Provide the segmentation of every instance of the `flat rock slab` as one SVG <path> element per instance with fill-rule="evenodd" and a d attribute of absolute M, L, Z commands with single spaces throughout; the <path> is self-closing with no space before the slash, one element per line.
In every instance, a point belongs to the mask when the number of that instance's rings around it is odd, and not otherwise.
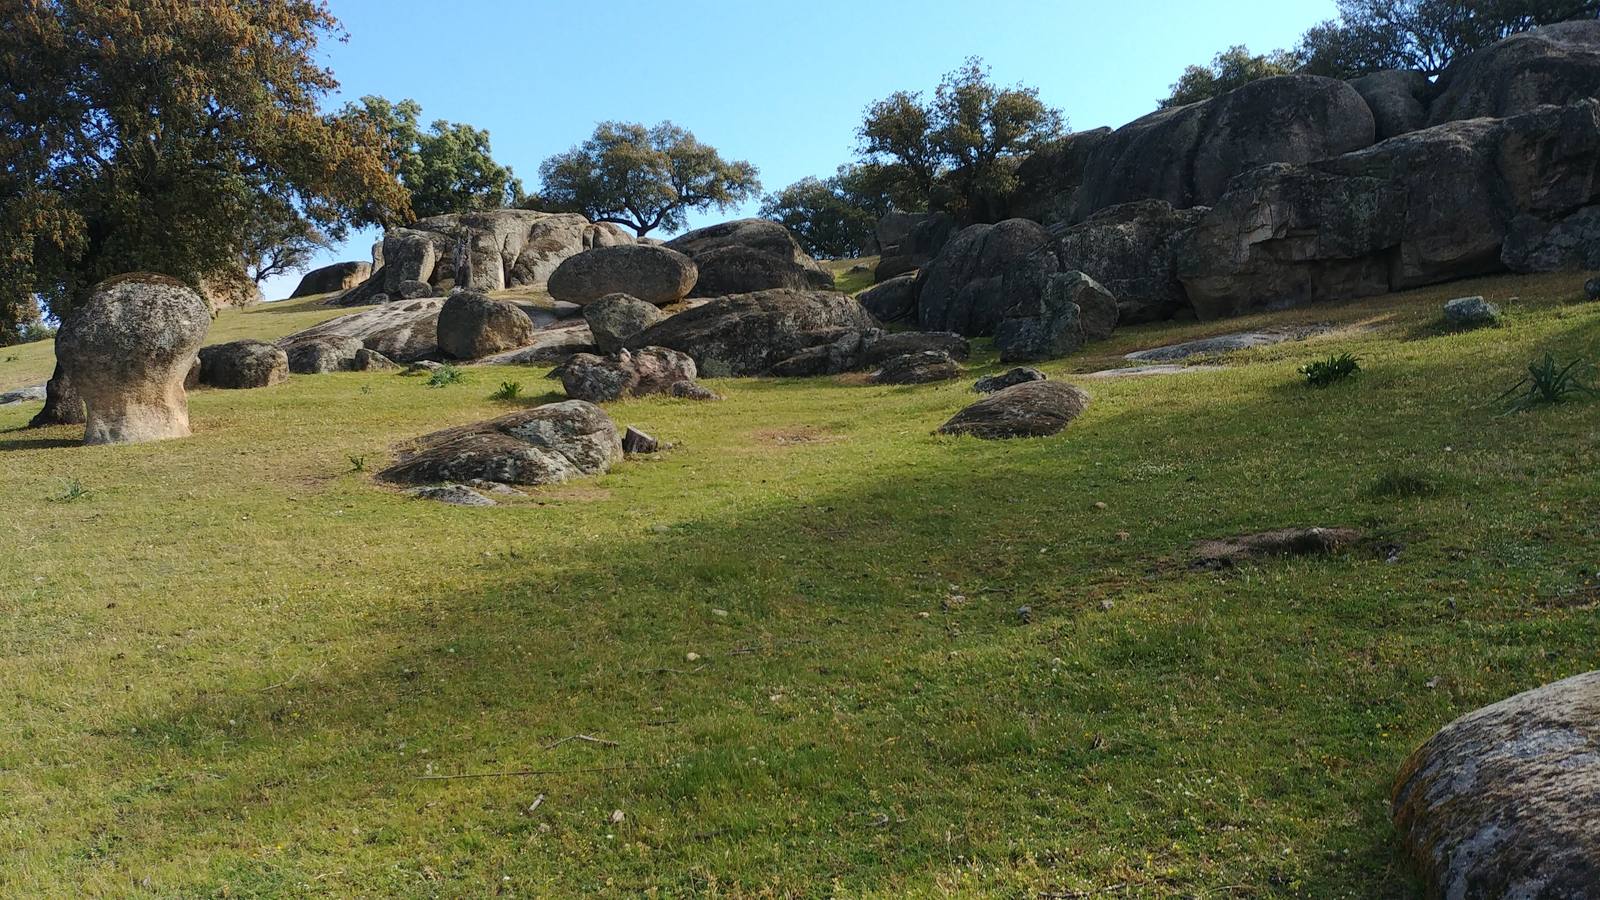
<path fill-rule="evenodd" d="M 0 407 L 25 402 L 44 401 L 46 397 L 46 385 L 40 384 L 0 393 Z"/>
<path fill-rule="evenodd" d="M 1202 365 L 1188 366 L 1172 364 L 1152 364 L 1096 371 L 1079 377 L 1090 378 L 1126 378 L 1169 375 L 1223 370 L 1225 367 L 1220 366 Z"/>
<path fill-rule="evenodd" d="M 1125 354 L 1125 359 L 1140 362 L 1169 362 L 1203 354 L 1223 353 L 1305 339 L 1328 330 L 1326 326 L 1310 326 L 1305 328 L 1279 329 L 1232 333 L 1176 344 L 1157 347 Z"/>
<path fill-rule="evenodd" d="M 535 332 L 529 345 L 512 350 L 487 356 L 471 361 L 470 365 L 532 365 L 563 361 L 575 353 L 592 352 L 596 349 L 593 336 L 587 324 L 579 321 L 575 324 L 566 323 Z"/>

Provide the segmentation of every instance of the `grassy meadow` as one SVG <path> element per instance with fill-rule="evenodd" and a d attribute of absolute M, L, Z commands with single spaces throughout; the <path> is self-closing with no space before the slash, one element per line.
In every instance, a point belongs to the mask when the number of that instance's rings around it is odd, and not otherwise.
<path fill-rule="evenodd" d="M 528 404 L 558 399 L 542 368 L 467 368 L 466 383 L 438 388 L 383 372 L 298 376 L 273 389 L 192 393 L 193 438 L 142 446 L 80 447 L 81 428 L 20 430 L 37 405 L 0 407 L 0 896 L 22 897 L 568 896 L 857 897 L 1409 897 L 1418 889 L 1387 822 L 1387 790 L 1404 756 L 1451 718 L 1524 689 L 1595 667 L 1600 554 L 1600 399 L 1507 415 L 1496 400 L 1535 358 L 1600 355 L 1600 304 L 1581 304 L 1581 275 L 1492 279 L 1239 320 L 1127 328 L 1081 355 L 1040 366 L 1057 379 L 1115 364 L 1132 349 L 1258 326 L 1318 322 L 1340 327 L 1310 340 L 1207 359 L 1224 370 L 1152 378 L 1078 379 L 1094 402 L 1061 436 L 1001 443 L 930 434 L 972 398 L 971 380 L 1002 368 L 984 348 L 958 383 L 876 387 L 859 378 L 710 380 L 723 403 L 651 399 L 614 403 L 608 412 L 674 446 L 587 479 L 480 510 L 415 500 L 371 480 L 400 440 L 515 409 L 487 398 L 502 381 L 521 381 Z M 1193 541 L 1296 524 L 1359 527 L 1377 549 L 1212 572 L 1188 566 Z M 210 340 L 281 335 L 341 311 L 300 302 L 221 314 Z M 1453 335 L 1438 325 L 1443 300 L 1474 292 L 1505 306 L 1504 327 Z M 0 390 L 49 374 L 48 344 L 0 350 Z M 1298 366 L 1346 350 L 1361 358 L 1361 374 L 1322 390 L 1303 385 Z"/>

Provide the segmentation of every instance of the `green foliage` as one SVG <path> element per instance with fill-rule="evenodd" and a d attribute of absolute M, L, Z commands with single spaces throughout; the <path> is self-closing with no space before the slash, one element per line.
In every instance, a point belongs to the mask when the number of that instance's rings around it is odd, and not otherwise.
<path fill-rule="evenodd" d="M 510 168 L 499 164 L 492 157 L 489 131 L 437 119 L 425 131 L 418 125 L 422 106 L 410 98 L 395 104 L 380 96 L 365 96 L 358 105 L 349 103 L 340 113 L 341 118 L 370 128 L 383 136 L 391 164 L 410 195 L 412 211 L 420 217 L 518 206 L 526 199 L 521 182 Z"/>
<path fill-rule="evenodd" d="M 321 39 L 340 34 L 337 19 L 312 0 L 262 0 L 250 3 L 100 3 L 37 0 L 8 6 L 0 36 L 0 81 L 7 99 L 0 107 L 0 321 L 13 329 L 34 295 L 58 317 L 83 300 L 94 283 L 133 270 L 156 270 L 197 286 L 209 275 L 237 272 L 247 235 L 264 214 L 289 210 L 335 237 L 349 224 L 375 224 L 406 213 L 407 198 L 386 167 L 378 136 L 322 115 L 319 103 L 338 83 L 317 61 Z"/>
<path fill-rule="evenodd" d="M 1347 352 L 1302 366 L 1299 371 L 1304 377 L 1308 385 L 1315 387 L 1324 387 L 1357 374 L 1361 369 L 1357 358 Z"/>
<path fill-rule="evenodd" d="M 80 480 L 74 478 L 66 481 L 63 486 L 61 491 L 49 498 L 53 502 L 59 502 L 64 503 L 77 501 L 88 497 L 91 492 Z"/>
<path fill-rule="evenodd" d="M 1162 108 L 1181 106 L 1205 100 L 1263 78 L 1289 74 L 1296 68 L 1296 61 L 1291 54 L 1281 50 L 1263 55 L 1252 55 L 1245 45 L 1235 45 L 1215 56 L 1210 66 L 1189 66 L 1172 86 L 1170 96 L 1159 103 Z"/>
<path fill-rule="evenodd" d="M 860 152 L 865 162 L 876 165 L 889 182 L 885 192 L 908 201 L 903 209 L 941 208 L 969 221 L 984 196 L 1003 196 L 1016 186 L 1015 161 L 1064 133 L 1063 114 L 1040 101 L 1037 89 L 1020 85 L 1003 89 L 993 84 L 982 60 L 974 57 L 942 79 L 930 101 L 924 102 L 920 93 L 900 91 L 869 106 L 858 132 Z"/>
<path fill-rule="evenodd" d="M 1595 18 L 1600 12 L 1598 0 L 1338 0 L 1339 18 L 1322 23 L 1307 31 L 1295 52 L 1302 72 L 1344 78 L 1390 69 L 1416 69 L 1430 76 L 1440 74 L 1454 58 L 1489 45 L 1509 35 L 1541 25 L 1576 19 Z"/>
<path fill-rule="evenodd" d="M 1403 499 L 1432 496 L 1440 493 L 1440 486 L 1437 481 L 1427 475 L 1408 470 L 1398 469 L 1390 469 L 1379 475 L 1367 490 L 1373 497 Z"/>
<path fill-rule="evenodd" d="M 778 222 L 790 230 L 808 253 L 818 258 L 837 259 L 856 255 L 872 243 L 877 222 L 894 207 L 889 197 L 880 191 L 869 166 L 841 166 L 836 175 L 825 180 L 808 177 L 764 198 L 759 213 L 761 217 Z"/>
<path fill-rule="evenodd" d="M 1536 407 L 1562 403 L 1579 396 L 1593 396 L 1598 392 L 1586 380 L 1594 368 L 1581 356 L 1564 365 L 1558 364 L 1553 354 L 1546 353 L 1543 358 L 1528 364 L 1526 376 L 1497 398 L 1498 402 L 1510 400 L 1507 412 L 1527 411 Z"/>
<path fill-rule="evenodd" d="M 692 133 L 667 121 L 650 128 L 636 123 L 602 122 L 585 142 L 540 164 L 541 192 L 535 203 L 542 209 L 582 213 L 594 222 L 607 222 L 631 228 L 641 237 L 660 227 L 672 231 L 686 227 L 686 212 L 709 209 L 727 210 L 759 195 L 761 187 L 756 167 L 745 161 L 725 161 L 716 149 L 698 141 Z"/>
<path fill-rule="evenodd" d="M 271 276 L 307 269 L 318 251 L 331 248 L 334 244 L 329 238 L 292 208 L 284 204 L 265 204 L 265 208 L 253 226 L 245 232 L 241 252 L 245 275 L 258 286 Z"/>
<path fill-rule="evenodd" d="M 465 374 L 463 370 L 451 363 L 444 363 L 438 368 L 432 371 L 424 386 L 432 388 L 438 388 L 461 383 L 465 380 Z"/>
<path fill-rule="evenodd" d="M 366 472 L 366 457 L 363 455 L 349 455 L 347 458 L 350 464 L 350 471 L 354 473 Z"/>
<path fill-rule="evenodd" d="M 499 388 L 492 393 L 489 399 L 502 402 L 517 401 L 522 395 L 522 384 L 517 381 L 505 381 L 500 384 Z"/>

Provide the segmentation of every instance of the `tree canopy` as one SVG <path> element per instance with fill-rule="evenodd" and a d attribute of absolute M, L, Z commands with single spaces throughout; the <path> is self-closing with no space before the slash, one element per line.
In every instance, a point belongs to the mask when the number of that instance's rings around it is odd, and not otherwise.
<path fill-rule="evenodd" d="M 290 210 L 304 222 L 337 237 L 351 224 L 377 224 L 409 217 L 408 197 L 389 171 L 378 134 L 358 124 L 320 114 L 318 103 L 338 83 L 314 58 L 320 39 L 341 36 L 338 23 L 317 0 L 208 0 L 155 4 L 138 0 L 27 0 L 7 3 L 6 26 L 0 33 L 0 227 L 0 323 L 17 323 L 40 298 L 59 316 L 107 276 L 134 270 L 154 270 L 198 285 L 208 275 L 238 272 L 247 235 L 263 218 Z"/>
<path fill-rule="evenodd" d="M 761 188 L 756 167 L 746 161 L 725 161 L 716 149 L 697 140 L 692 133 L 667 121 L 650 128 L 636 123 L 606 122 L 599 124 L 591 137 L 580 145 L 546 160 L 540 167 L 541 191 L 536 203 L 543 209 L 582 213 L 592 221 L 613 223 L 631 228 L 641 237 L 658 228 L 678 230 L 686 226 L 686 212 L 714 208 L 722 211 L 758 196 Z"/>
<path fill-rule="evenodd" d="M 1215 56 L 1209 66 L 1189 66 L 1172 86 L 1170 95 L 1158 104 L 1164 108 L 1187 105 L 1216 96 L 1262 78 L 1293 73 L 1298 66 L 1294 55 L 1282 50 L 1263 55 L 1252 55 L 1245 45 L 1235 45 Z"/>
<path fill-rule="evenodd" d="M 965 220 L 980 206 L 979 197 L 1003 195 L 1016 185 L 1013 161 L 1063 134 L 1063 114 L 1041 102 L 1037 89 L 1018 85 L 1007 89 L 994 85 L 981 59 L 971 57 L 959 68 L 943 77 L 932 98 L 925 101 L 920 93 L 900 91 L 867 107 L 858 135 L 860 155 L 889 181 L 887 191 L 908 209 L 942 208 Z"/>
<path fill-rule="evenodd" d="M 835 175 L 826 179 L 808 177 L 764 198 L 759 213 L 763 217 L 783 224 L 810 255 L 834 259 L 852 256 L 871 243 L 878 220 L 895 207 L 891 198 L 883 192 L 881 175 L 869 166 L 841 166 Z"/>
<path fill-rule="evenodd" d="M 421 105 L 409 99 L 394 103 L 380 96 L 366 96 L 357 104 L 348 104 L 339 115 L 370 127 L 383 136 L 391 166 L 410 195 L 412 211 L 419 217 L 512 207 L 525 201 L 523 185 L 510 168 L 496 162 L 491 153 L 490 132 L 461 123 L 436 120 L 424 131 L 419 124 Z"/>

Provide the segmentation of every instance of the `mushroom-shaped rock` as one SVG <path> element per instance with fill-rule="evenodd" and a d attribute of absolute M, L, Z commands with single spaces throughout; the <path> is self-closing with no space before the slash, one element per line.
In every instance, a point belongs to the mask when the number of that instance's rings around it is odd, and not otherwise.
<path fill-rule="evenodd" d="M 1006 388 L 972 404 L 959 412 L 939 429 L 939 433 L 953 435 L 971 435 L 986 439 L 1055 435 L 1086 409 L 1089 403 L 1089 395 L 1073 385 L 1056 381 L 1032 381 Z"/>
<path fill-rule="evenodd" d="M 135 443 L 190 435 L 185 381 L 210 325 L 211 307 L 193 290 L 173 278 L 144 272 L 115 277 L 97 286 L 87 304 L 65 320 L 56 339 L 56 354 L 74 389 L 83 397 L 86 413 L 85 444 Z"/>
<path fill-rule="evenodd" d="M 324 334 L 295 340 L 284 347 L 287 355 L 289 370 L 296 374 L 322 374 L 352 369 L 355 355 L 365 346 L 360 338 L 346 335 Z"/>
<path fill-rule="evenodd" d="M 246 339 L 202 348 L 199 352 L 199 383 L 212 387 L 232 389 L 261 388 L 286 381 L 289 373 L 288 356 L 284 350 L 273 344 L 262 341 Z"/>
<path fill-rule="evenodd" d="M 624 293 L 613 293 L 587 304 L 583 309 L 583 317 L 590 329 L 595 344 L 603 353 L 613 353 L 623 348 L 627 340 L 667 317 L 653 304 Z"/>
<path fill-rule="evenodd" d="M 574 354 L 561 368 L 561 380 L 568 397 L 596 403 L 608 402 L 625 397 L 634 397 L 670 393 L 674 385 L 680 382 L 694 382 L 697 372 L 693 359 L 681 352 L 659 347 L 645 347 L 634 351 L 622 350 L 608 358 L 586 353 Z"/>
<path fill-rule="evenodd" d="M 465 291 L 450 295 L 440 308 L 437 327 L 438 346 L 446 354 L 457 359 L 474 359 L 525 346 L 532 341 L 535 329 L 530 317 L 513 303 L 492 299 L 481 293 Z"/>
<path fill-rule="evenodd" d="M 549 278 L 547 289 L 555 300 L 585 305 L 612 294 L 625 294 L 658 306 L 674 303 L 689 295 L 698 278 L 698 268 L 688 256 L 664 246 L 624 244 L 598 247 L 579 253 L 564 260 Z"/>
<path fill-rule="evenodd" d="M 947 353 L 939 350 L 924 350 L 895 356 L 884 361 L 882 365 L 871 377 L 872 382 L 877 384 L 900 385 L 920 384 L 951 380 L 960 376 L 962 369 Z"/>
<path fill-rule="evenodd" d="M 399 483 L 426 484 L 482 480 L 508 484 L 531 485 L 555 484 L 578 476 L 602 474 L 623 457 L 620 436 L 613 422 L 600 408 L 588 402 L 571 400 L 520 411 L 487 421 L 436 432 L 417 439 L 397 464 L 379 474 L 386 480 Z"/>
<path fill-rule="evenodd" d="M 1596 828 L 1595 811 L 1600 805 L 1600 672 L 1589 672 L 1531 690 L 1472 712 L 1447 725 L 1415 751 L 1400 770 L 1392 795 L 1392 815 L 1403 845 L 1424 874 L 1428 896 L 1442 898 L 1590 898 L 1600 883 L 1600 828 Z"/>

